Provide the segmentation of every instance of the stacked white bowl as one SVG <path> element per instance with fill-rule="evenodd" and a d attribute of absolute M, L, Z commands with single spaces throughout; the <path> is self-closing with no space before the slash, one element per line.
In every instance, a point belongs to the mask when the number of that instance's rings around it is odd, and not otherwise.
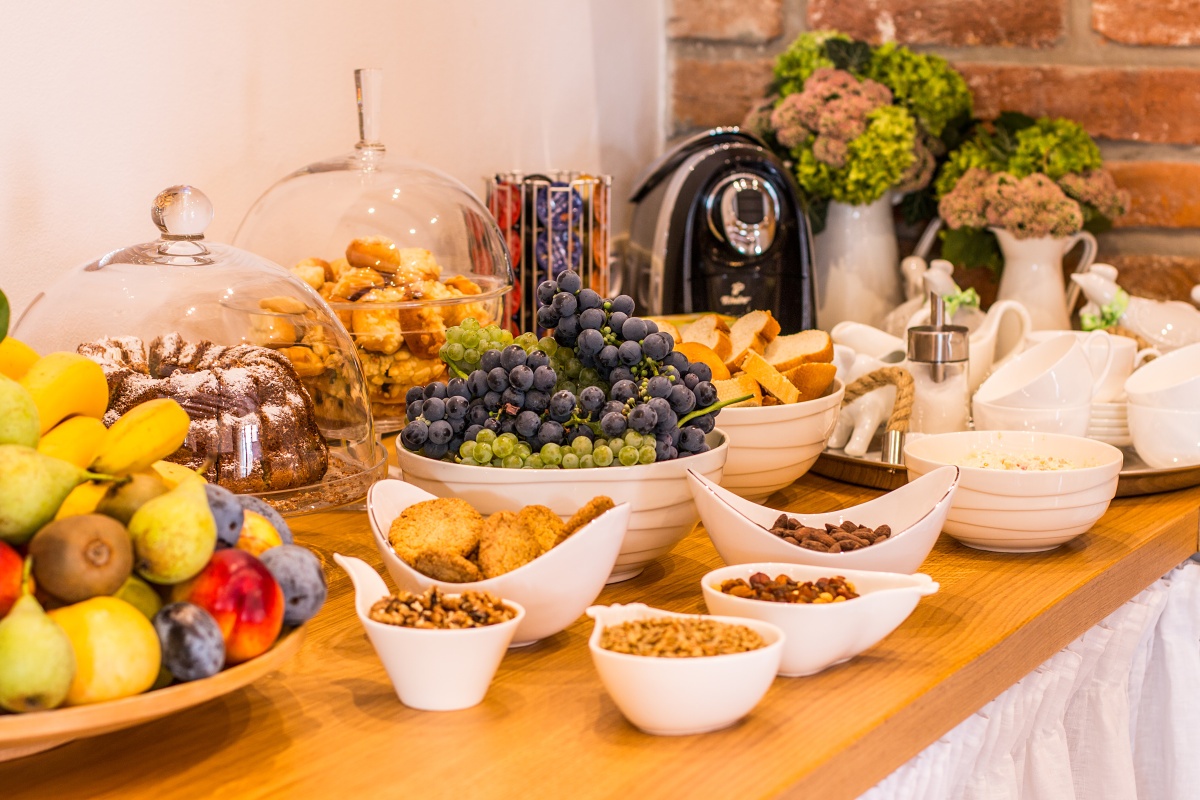
<path fill-rule="evenodd" d="M 1133 373 L 1125 383 L 1129 431 L 1138 454 L 1148 465 L 1156 469 L 1167 469 L 1200 464 L 1200 342 L 1171 352 L 1150 362 Z"/>
<path fill-rule="evenodd" d="M 1103 515 L 1115 494 L 1123 459 L 1121 451 L 1111 445 L 1075 436 L 1016 431 L 975 431 L 932 435 L 909 441 L 905 448 L 905 463 L 911 480 L 946 465 L 959 465 L 961 477 L 942 531 L 968 546 L 984 550 L 1019 553 L 1049 550 L 1089 530 Z M 1064 459 L 1070 468 L 1056 469 L 1019 468 L 1042 459 Z M 962 466 L 986 455 L 992 462 L 1005 461 L 1010 468 Z"/>
<path fill-rule="evenodd" d="M 1128 422 L 1127 403 L 1123 400 L 1115 402 L 1092 402 L 1087 437 L 1118 447 L 1123 447 L 1133 444 Z"/>

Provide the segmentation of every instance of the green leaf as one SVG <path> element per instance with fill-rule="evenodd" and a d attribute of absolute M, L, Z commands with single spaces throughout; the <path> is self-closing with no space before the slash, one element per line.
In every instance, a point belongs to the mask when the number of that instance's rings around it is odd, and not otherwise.
<path fill-rule="evenodd" d="M 0 291 L 0 342 L 6 338 L 8 330 L 10 318 L 10 308 L 8 300 L 3 291 Z"/>
<path fill-rule="evenodd" d="M 1031 127 L 1036 124 L 1036 119 L 1028 115 L 1019 112 L 1009 111 L 1002 111 L 994 122 L 998 130 L 1002 130 L 1010 135 L 1014 135 L 1023 129 Z"/>
<path fill-rule="evenodd" d="M 804 205 L 811 227 L 811 233 L 814 235 L 821 233 L 824 229 L 826 225 L 828 209 L 830 198 L 809 197 L 805 199 Z"/>
<path fill-rule="evenodd" d="M 940 234 L 942 241 L 942 257 L 959 267 L 986 267 L 998 276 L 1003 269 L 1003 261 L 996 238 L 991 232 L 981 229 L 964 227 L 956 230 L 944 229 Z"/>
<path fill-rule="evenodd" d="M 905 194 L 900 203 L 900 209 L 903 215 L 904 222 L 908 225 L 917 225 L 932 219 L 938 215 L 938 206 L 932 184 L 923 189 Z"/>
<path fill-rule="evenodd" d="M 969 111 L 963 111 L 947 123 L 939 137 L 945 146 L 947 152 L 953 151 L 961 145 L 972 133 L 979 120 L 972 117 Z"/>
<path fill-rule="evenodd" d="M 1081 201 L 1077 201 L 1083 213 L 1084 220 L 1083 229 L 1094 234 L 1098 234 L 1107 232 L 1113 228 L 1113 223 L 1111 219 L 1098 211 L 1094 206 Z"/>
<path fill-rule="evenodd" d="M 871 59 L 871 47 L 866 42 L 831 39 L 824 42 L 824 50 L 826 55 L 833 63 L 835 68 L 848 71 L 857 75 L 868 65 Z"/>

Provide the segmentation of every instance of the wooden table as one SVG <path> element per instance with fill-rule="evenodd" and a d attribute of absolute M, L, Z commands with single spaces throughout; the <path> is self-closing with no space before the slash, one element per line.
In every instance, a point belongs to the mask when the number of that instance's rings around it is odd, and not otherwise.
<path fill-rule="evenodd" d="M 873 785 L 1196 550 L 1200 488 L 1161 495 L 1117 500 L 1094 530 L 1049 554 L 1001 555 L 970 550 L 943 536 L 922 569 L 942 585 L 897 631 L 862 656 L 810 678 L 777 679 L 758 708 L 731 729 L 674 739 L 643 734 L 627 723 L 602 689 L 585 646 L 591 623 L 583 617 L 560 635 L 508 654 L 484 702 L 471 710 L 443 713 L 413 711 L 400 704 L 353 613 L 350 581 L 329 559 L 333 551 L 364 557 L 382 571 L 363 512 L 326 513 L 296 520 L 298 540 L 313 547 L 326 562 L 331 595 L 296 659 L 279 672 L 245 689 L 169 718 L 0 765 L 0 798 L 337 797 L 643 797 L 666 796 L 741 798 L 777 796 L 851 798 Z M 721 562 L 700 527 L 634 580 L 605 588 L 599 603 L 642 601 L 675 611 L 703 611 L 698 579 Z M 772 499 L 780 507 L 818 512 L 860 502 L 878 493 L 808 476 Z"/>

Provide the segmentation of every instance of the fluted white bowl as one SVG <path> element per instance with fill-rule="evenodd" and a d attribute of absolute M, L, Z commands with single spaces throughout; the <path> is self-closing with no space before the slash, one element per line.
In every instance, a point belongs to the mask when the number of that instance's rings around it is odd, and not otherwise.
<path fill-rule="evenodd" d="M 933 547 L 941 531 L 958 485 L 958 468 L 945 467 L 871 501 L 838 511 L 820 514 L 785 512 L 756 504 L 739 497 L 699 474 L 689 474 L 689 481 L 706 531 L 723 560 L 731 565 L 753 562 L 781 562 L 812 565 L 827 570 L 853 569 L 901 573 L 915 573 Z M 827 523 L 840 524 L 847 520 L 874 528 L 887 523 L 894 531 L 887 540 L 858 550 L 842 553 L 822 553 L 787 543 L 768 530 L 782 512 L 799 519 L 804 524 L 820 528 Z"/>
<path fill-rule="evenodd" d="M 820 455 L 837 421 L 845 386 L 836 380 L 826 395 L 810 401 L 776 406 L 727 408 L 722 410 L 718 418 L 721 429 L 729 439 L 729 454 L 720 484 L 739 496 L 759 502 L 805 475 Z"/>
<path fill-rule="evenodd" d="M 726 436 L 719 427 L 705 437 L 711 449 L 698 455 L 645 465 L 569 470 L 507 469 L 464 465 L 430 459 L 396 447 L 397 458 L 404 480 L 438 497 L 456 497 L 466 500 L 482 514 L 534 504 L 546 505 L 566 520 L 585 502 L 596 495 L 608 496 L 617 504 L 629 503 L 631 512 L 626 534 L 608 582 L 624 581 L 639 574 L 651 561 L 667 552 L 692 529 L 699 516 L 686 480 L 689 469 L 717 481 L 721 479 L 729 448 Z"/>

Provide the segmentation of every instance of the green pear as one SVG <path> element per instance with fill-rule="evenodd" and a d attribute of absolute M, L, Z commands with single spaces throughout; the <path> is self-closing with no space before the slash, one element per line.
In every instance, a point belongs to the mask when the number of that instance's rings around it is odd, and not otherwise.
<path fill-rule="evenodd" d="M 193 577 L 203 569 L 213 554 L 217 539 L 216 524 L 208 504 L 204 481 L 197 478 L 186 480 L 170 491 L 146 501 L 133 515 L 128 525 L 134 548 L 136 572 L 153 583 L 172 585 Z"/>
<path fill-rule="evenodd" d="M 17 382 L 0 374 L 0 444 L 17 444 L 32 448 L 36 447 L 39 439 L 40 423 L 37 407 L 33 398 L 26 389 Z"/>
<path fill-rule="evenodd" d="M 38 711 L 55 708 L 63 702 L 72 683 L 76 666 L 73 648 L 65 631 L 47 615 L 34 597 L 28 593 L 28 582 L 26 578 L 24 595 L 17 600 L 7 615 L 0 622 L 0 707 L 12 712 Z"/>
<path fill-rule="evenodd" d="M 63 501 L 75 486 L 89 479 L 111 480 L 111 477 L 93 474 L 65 461 L 38 453 L 35 449 L 18 444 L 0 444 L 0 539 L 12 544 L 24 544 L 43 526 L 52 520 Z"/>

